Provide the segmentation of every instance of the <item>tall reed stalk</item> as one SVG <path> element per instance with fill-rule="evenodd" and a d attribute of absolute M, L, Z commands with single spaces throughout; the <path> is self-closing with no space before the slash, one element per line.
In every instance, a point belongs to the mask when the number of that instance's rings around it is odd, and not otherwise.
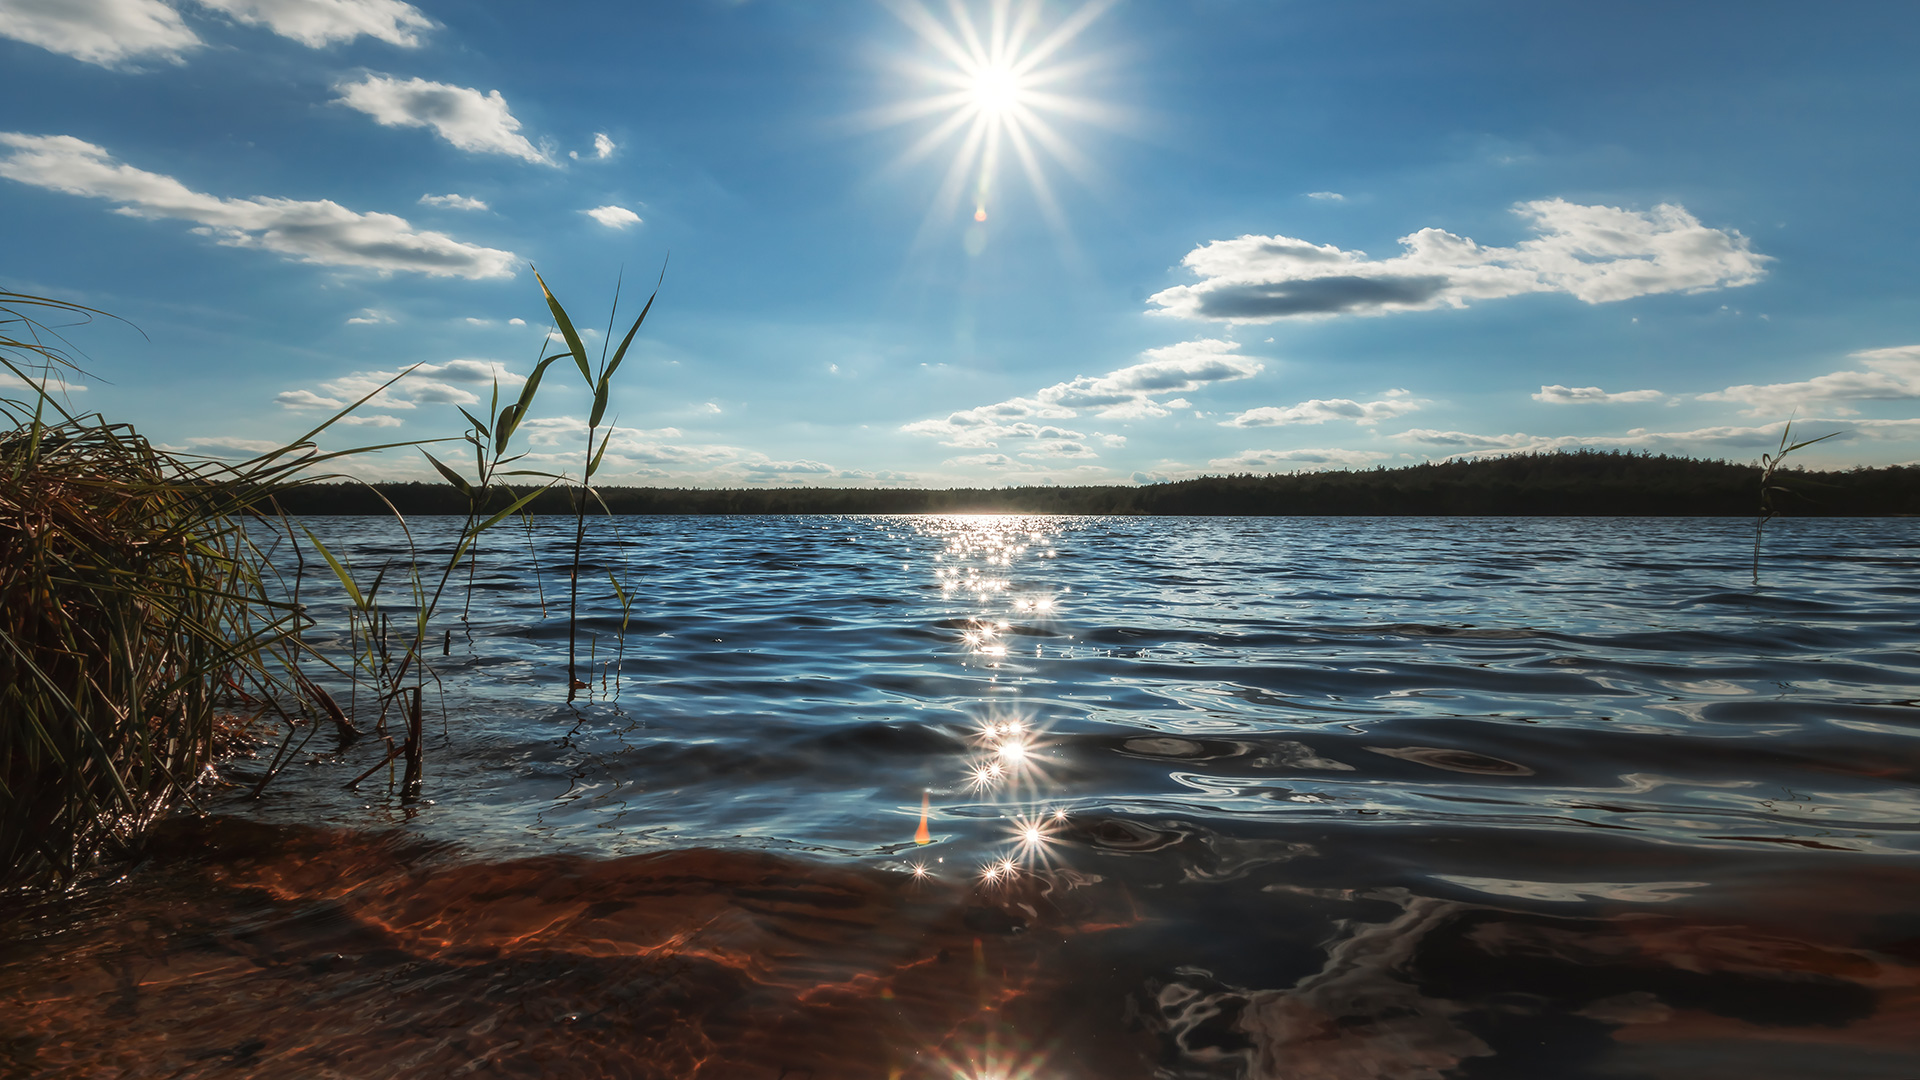
<path fill-rule="evenodd" d="M 1761 543 L 1764 526 L 1779 513 L 1774 500 L 1774 494 L 1792 494 L 1791 490 L 1775 482 L 1775 474 L 1788 454 L 1835 436 L 1835 432 L 1812 439 L 1789 444 L 1792 420 L 1784 425 L 1779 448 L 1772 454 L 1763 454 L 1761 458 L 1762 472 L 1759 483 L 1759 510 L 1755 524 L 1752 569 L 1752 583 L 1758 587 Z"/>
<path fill-rule="evenodd" d="M 580 486 L 575 502 L 576 517 L 568 616 L 568 701 L 590 684 L 579 678 L 577 660 L 578 601 L 588 499 L 597 497 L 592 488 L 592 479 L 600 467 L 614 431 L 610 430 L 594 444 L 609 403 L 611 381 L 658 295 L 659 283 L 609 360 L 608 351 L 619 303 L 618 283 L 597 372 L 568 313 L 536 271 L 543 294 L 563 339 L 594 399 L 587 427 L 586 452 Z"/>

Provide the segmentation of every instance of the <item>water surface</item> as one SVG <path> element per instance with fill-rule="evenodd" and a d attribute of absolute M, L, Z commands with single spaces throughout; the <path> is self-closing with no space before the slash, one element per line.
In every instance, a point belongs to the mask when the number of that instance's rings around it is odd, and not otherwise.
<path fill-rule="evenodd" d="M 257 803 L 236 789 L 165 831 L 152 858 L 118 883 L 14 915 L 0 959 L 0 1066 L 25 1075 L 1244 1077 L 1911 1077 L 1920 1073 L 1920 603 L 1920 527 L 1906 520 L 1776 520 L 1753 585 L 1751 524 L 1718 519 L 1115 519 L 963 517 L 632 518 L 594 526 L 581 572 L 581 693 L 566 701 L 568 528 L 499 529 L 433 616 L 424 798 L 402 801 L 381 770 L 354 791 L 343 786 L 387 754 L 372 737 L 343 748 L 321 727 Z M 364 587 L 384 564 L 395 649 L 410 618 L 400 567 L 447 545 L 447 522 L 414 521 L 412 538 L 376 519 L 322 519 L 315 531 L 350 558 Z M 340 648 L 341 593 L 310 555 L 301 584 L 320 648 Z M 330 683 L 369 728 L 378 703 Z"/>

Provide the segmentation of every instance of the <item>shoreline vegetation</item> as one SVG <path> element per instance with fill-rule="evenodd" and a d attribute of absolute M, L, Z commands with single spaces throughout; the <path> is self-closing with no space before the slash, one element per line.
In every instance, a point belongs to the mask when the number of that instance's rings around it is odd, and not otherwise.
<path fill-rule="evenodd" d="M 755 515 L 971 513 L 1009 512 L 1078 515 L 1198 516 L 1714 516 L 1752 518 L 1765 471 L 1759 465 L 1615 451 L 1579 450 L 1432 463 L 1396 468 L 1269 475 L 1230 475 L 1135 486 L 1041 486 L 949 489 L 800 487 L 716 489 L 594 486 L 596 510 L 614 515 Z M 1773 473 L 1773 516 L 1920 516 L 1920 465 L 1824 471 L 1786 468 Z M 312 483 L 278 495 L 281 508 L 295 516 L 370 515 L 440 516 L 469 514 L 469 498 L 444 483 Z M 576 517 L 580 508 L 574 493 L 557 487 L 537 493 L 523 506 L 526 514 Z M 501 488 L 489 493 L 489 507 L 503 509 L 528 493 Z"/>
<path fill-rule="evenodd" d="M 218 781 L 214 761 L 250 742 L 274 747 L 254 797 L 324 729 L 334 730 L 341 748 L 368 734 L 386 743 L 386 756 L 348 787 L 404 758 L 404 780 L 388 783 L 406 803 L 420 795 L 424 752 L 422 704 L 431 668 L 429 641 L 442 600 L 483 533 L 510 517 L 542 490 L 565 490 L 581 534 L 606 440 L 592 441 L 609 401 L 610 382 L 653 302 L 650 298 L 617 350 L 593 364 L 566 311 L 541 279 L 541 289 L 566 348 L 541 359 L 514 399 L 502 403 L 497 383 L 484 420 L 462 408 L 478 472 L 473 482 L 413 441 L 322 452 L 313 439 L 406 374 L 376 388 L 293 441 L 238 464 L 170 453 L 99 414 L 72 414 L 55 396 L 68 372 L 84 373 L 61 330 L 108 314 L 67 301 L 0 290 L 0 629 L 0 888 L 71 883 L 104 855 L 131 853 L 151 826 L 199 786 Z M 429 566 L 418 554 L 368 575 L 337 557 L 280 502 L 305 484 L 338 477 L 317 471 L 338 459 L 398 447 L 417 449 L 443 477 L 465 516 L 458 543 L 443 564 Z M 524 452 L 512 444 L 548 367 L 571 359 L 596 397 L 580 480 L 515 467 Z M 299 591 L 309 563 L 331 570 L 348 602 L 345 648 L 322 649 L 304 635 L 315 626 Z M 589 685 L 574 674 L 580 540 L 576 536 L 569 616 L 569 697 Z M 493 506 L 497 475 L 544 481 Z M 298 561 L 290 580 L 269 549 Z M 268 534 L 249 527 L 249 518 L 271 522 Z M 346 708 L 321 682 L 341 688 Z M 13 382 L 32 394 L 8 397 Z"/>

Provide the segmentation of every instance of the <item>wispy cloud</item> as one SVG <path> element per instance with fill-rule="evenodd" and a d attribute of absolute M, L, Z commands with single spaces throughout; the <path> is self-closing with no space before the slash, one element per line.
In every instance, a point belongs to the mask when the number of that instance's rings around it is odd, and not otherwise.
<path fill-rule="evenodd" d="M 193 191 L 172 177 L 137 169 L 114 160 L 105 149 L 69 136 L 41 136 L 0 131 L 0 175 L 30 185 L 118 202 L 120 213 L 143 218 L 193 221 L 197 232 L 227 246 L 257 248 L 315 264 L 471 278 L 511 277 L 517 260 L 511 252 L 462 243 L 442 233 L 415 229 L 405 219 L 389 214 L 355 212 L 329 200 L 304 201 L 267 197 L 229 199 Z"/>
<path fill-rule="evenodd" d="M 418 9 L 399 0 L 197 0 L 203 6 L 223 13 L 243 24 L 268 28 L 274 33 L 315 48 L 367 36 L 403 47 L 419 46 L 418 33 L 435 27 L 434 22 Z"/>
<path fill-rule="evenodd" d="M 993 469 L 1008 469 L 1021 467 L 1021 463 L 1007 455 L 999 453 L 982 453 L 978 454 L 960 456 L 945 460 L 943 464 L 949 466 L 972 467 L 981 467 Z"/>
<path fill-rule="evenodd" d="M 1551 404 L 1603 403 L 1611 404 L 1648 402 L 1660 400 L 1666 396 L 1658 390 L 1639 390 L 1610 393 L 1598 387 L 1571 387 L 1555 384 L 1542 386 L 1539 392 L 1531 395 L 1533 400 Z"/>
<path fill-rule="evenodd" d="M 1260 407 L 1242 412 L 1227 420 L 1220 425 L 1243 428 L 1322 423 L 1343 420 L 1362 425 L 1371 425 L 1417 411 L 1428 402 L 1413 398 L 1409 391 L 1402 389 L 1388 390 L 1381 399 L 1363 403 L 1348 399 L 1312 399 L 1286 408 Z"/>
<path fill-rule="evenodd" d="M 372 325 L 389 324 L 395 322 L 394 316 L 378 309 L 367 308 L 357 315 L 349 317 L 345 322 L 349 325 Z"/>
<path fill-rule="evenodd" d="M 1346 200 L 1346 196 L 1340 193 L 1329 191 L 1317 191 L 1308 193 L 1306 197 L 1316 200 L 1325 201 L 1341 202 Z"/>
<path fill-rule="evenodd" d="M 1449 457 L 1484 455 L 1490 453 L 1537 452 L 1585 448 L 1608 449 L 1641 449 L 1680 453 L 1738 449 L 1768 451 L 1777 448 L 1787 420 L 1752 426 L 1724 425 L 1681 431 L 1653 431 L 1640 427 L 1619 435 L 1567 436 L 1541 436 L 1524 433 L 1488 434 L 1415 428 L 1395 436 L 1403 441 L 1449 451 Z M 1825 417 L 1810 417 L 1792 421 L 1796 432 L 1809 436 L 1833 434 L 1837 443 L 1855 439 L 1900 440 L 1920 437 L 1920 419 L 1866 420 Z"/>
<path fill-rule="evenodd" d="M 162 445 L 162 449 L 172 452 L 212 458 L 237 459 L 251 458 L 280 448 L 281 444 L 272 441 L 229 436 L 190 437 L 184 445 Z"/>
<path fill-rule="evenodd" d="M 1249 378 L 1262 370 L 1261 363 L 1237 354 L 1238 344 L 1209 338 L 1146 351 L 1142 362 L 1095 377 L 1082 376 L 1041 389 L 1033 395 L 951 413 L 946 418 L 917 421 L 903 426 L 902 431 L 934 437 L 953 447 L 997 448 L 999 439 L 1033 439 L 1061 445 L 1086 437 L 1081 433 L 1040 421 L 1075 419 L 1082 410 L 1091 410 L 1099 419 L 1130 420 L 1164 416 L 1189 404 L 1183 399 L 1156 401 L 1166 395 L 1194 392 L 1214 383 Z"/>
<path fill-rule="evenodd" d="M 1858 411 L 1841 403 L 1865 400 L 1890 400 L 1920 398 L 1920 346 L 1903 346 L 1852 353 L 1850 358 L 1860 361 L 1867 371 L 1838 371 L 1797 382 L 1732 386 L 1723 390 L 1698 395 L 1698 400 L 1739 402 L 1751 406 L 1746 414 L 1756 416 L 1783 412 L 1817 403 L 1827 404 L 1836 412 L 1848 416 Z"/>
<path fill-rule="evenodd" d="M 582 212 L 604 226 L 616 229 L 622 229 L 642 223 L 641 217 L 629 209 L 615 205 L 605 205 Z"/>
<path fill-rule="evenodd" d="M 420 204 L 434 207 L 467 211 L 489 211 L 489 205 L 482 200 L 452 193 L 441 195 L 425 194 L 418 200 Z"/>
<path fill-rule="evenodd" d="M 0 368 L 0 390 L 32 389 L 37 390 L 43 389 L 50 393 L 80 392 L 88 390 L 87 386 L 69 382 L 59 376 L 49 374 L 43 378 L 36 376 L 31 383 L 5 368 Z"/>
<path fill-rule="evenodd" d="M 365 402 L 365 409 L 412 410 L 423 404 L 470 406 L 481 401 L 477 391 L 491 388 L 496 377 L 503 388 L 518 386 L 525 379 L 495 360 L 457 359 L 442 364 L 420 363 L 411 373 Z M 313 389 L 302 388 L 278 393 L 274 399 L 281 407 L 294 410 L 336 410 L 360 399 L 399 375 L 398 371 L 359 371 L 323 382 Z M 389 426 L 400 422 L 364 418 L 355 422 Z"/>
<path fill-rule="evenodd" d="M 1210 460 L 1209 465 L 1212 469 L 1240 472 L 1311 471 L 1316 468 L 1344 468 L 1369 464 L 1391 458 L 1390 454 L 1373 451 L 1327 448 L 1329 449 L 1246 450 L 1232 456 Z"/>
<path fill-rule="evenodd" d="M 455 147 L 474 153 L 499 154 L 541 164 L 554 164 L 550 156 L 519 134 L 520 126 L 498 89 L 483 95 L 479 90 L 416 78 L 404 80 L 371 73 L 359 81 L 337 85 L 338 102 L 369 115 L 382 125 L 405 127 L 429 127 Z"/>
<path fill-rule="evenodd" d="M 181 62 L 183 54 L 204 44 L 174 9 L 158 0 L 0 0 L 0 36 L 5 36 L 102 67 L 121 68 L 138 61 Z"/>
<path fill-rule="evenodd" d="M 1182 260 L 1202 281 L 1163 290 L 1150 298 L 1161 314 L 1242 323 L 1264 323 L 1286 318 L 1414 311 L 1537 292 L 1563 292 L 1591 304 L 1661 293 L 1745 286 L 1761 279 L 1769 257 L 1752 252 L 1748 239 L 1735 230 L 1707 228 L 1679 205 L 1663 204 L 1646 213 L 1553 199 L 1521 203 L 1513 209 L 1539 235 L 1512 247 L 1487 247 L 1435 227 L 1401 238 L 1404 254 L 1380 261 L 1363 253 L 1285 236 L 1247 236 L 1204 244 Z"/>

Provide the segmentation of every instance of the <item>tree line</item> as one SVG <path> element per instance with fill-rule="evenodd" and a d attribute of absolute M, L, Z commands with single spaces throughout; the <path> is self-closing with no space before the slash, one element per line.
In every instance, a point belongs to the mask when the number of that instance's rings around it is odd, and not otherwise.
<path fill-rule="evenodd" d="M 1237 474 L 1134 486 L 1035 486 L 996 488 L 713 488 L 599 487 L 591 509 L 621 515 L 748 515 L 1020 512 L 1088 515 L 1297 516 L 1748 516 L 1758 513 L 1761 470 L 1756 465 L 1619 451 L 1578 450 L 1439 462 L 1394 468 L 1271 475 Z M 1907 465 L 1830 471 L 1785 469 L 1774 477 L 1787 493 L 1774 496 L 1780 514 L 1804 516 L 1879 516 L 1920 514 L 1920 466 Z M 384 514 L 465 515 L 469 507 L 466 495 L 446 483 L 316 483 L 275 495 L 282 509 L 299 516 Z M 577 490 L 557 487 L 535 497 L 526 508 L 535 515 L 573 515 Z M 491 495 L 502 509 L 516 497 L 503 487 Z"/>

